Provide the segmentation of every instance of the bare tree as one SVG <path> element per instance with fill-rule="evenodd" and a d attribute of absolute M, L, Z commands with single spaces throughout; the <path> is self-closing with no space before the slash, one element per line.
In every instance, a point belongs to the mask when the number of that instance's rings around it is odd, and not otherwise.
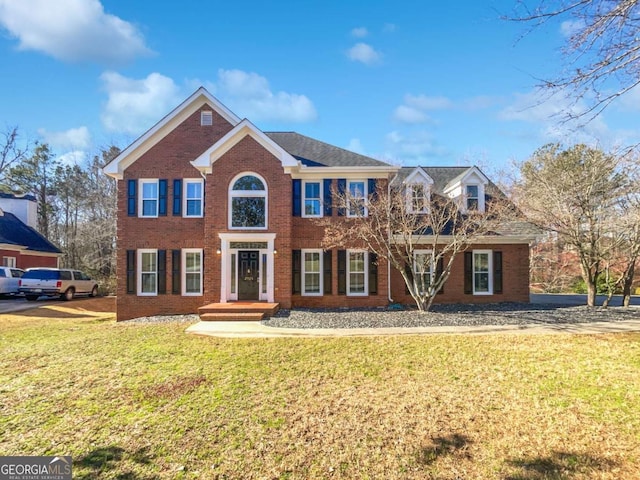
<path fill-rule="evenodd" d="M 363 203 L 362 197 L 354 198 L 347 192 L 333 191 L 334 207 L 355 212 L 360 211 L 362 215 L 346 218 L 341 222 L 319 220 L 318 224 L 325 228 L 323 247 L 327 248 L 355 246 L 365 248 L 378 255 L 378 261 L 386 260 L 400 272 L 419 311 L 428 311 L 437 293 L 448 279 L 456 256 L 483 236 L 494 234 L 505 221 L 506 203 L 502 195 L 495 195 L 485 205 L 486 213 L 476 211 L 464 212 L 460 200 L 433 193 L 426 209 L 412 207 L 409 193 L 399 185 L 389 188 L 379 188 Z"/>
<path fill-rule="evenodd" d="M 622 166 L 623 159 L 583 145 L 578 145 L 566 150 L 556 143 L 540 148 L 531 158 L 520 165 L 521 177 L 514 186 L 515 200 L 530 221 L 545 230 L 556 233 L 560 241 L 572 247 L 578 258 L 583 279 L 587 287 L 587 304 L 595 306 L 596 285 L 605 263 L 611 257 L 622 241 L 616 225 L 619 202 L 628 185 Z"/>
<path fill-rule="evenodd" d="M 28 146 L 22 147 L 19 146 L 18 137 L 19 139 L 18 127 L 11 127 L 2 133 L 2 139 L 0 143 L 0 184 L 2 184 L 5 174 L 10 167 L 22 161 L 25 157 L 28 150 Z M 4 185 L 4 189 L 11 190 L 10 185 Z"/>
<path fill-rule="evenodd" d="M 568 118 L 579 116 L 588 122 L 597 116 L 617 98 L 627 93 L 640 83 L 640 0 L 563 0 L 557 1 L 537 0 L 534 7 L 529 6 L 532 2 L 521 0 L 517 4 L 515 16 L 503 17 L 509 20 L 523 22 L 531 25 L 534 29 L 554 20 L 562 21 L 567 37 L 563 50 L 564 70 L 555 78 L 543 80 L 542 87 L 553 92 L 559 91 L 570 95 L 575 102 L 583 100 L 587 106 L 586 110 L 567 113 Z"/>

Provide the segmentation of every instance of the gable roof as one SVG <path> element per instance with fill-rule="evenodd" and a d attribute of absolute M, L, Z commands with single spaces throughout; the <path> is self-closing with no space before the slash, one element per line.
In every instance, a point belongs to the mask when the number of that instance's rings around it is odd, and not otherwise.
<path fill-rule="evenodd" d="M 265 134 L 305 166 L 312 167 L 337 167 L 374 166 L 389 167 L 387 163 L 328 144 L 300 134 L 295 132 L 265 132 Z"/>
<path fill-rule="evenodd" d="M 206 173 L 211 173 L 212 169 L 212 164 L 246 136 L 250 136 L 277 158 L 279 159 L 283 167 L 293 167 L 297 166 L 297 161 L 288 152 L 266 135 L 248 120 L 244 119 L 230 131 L 213 145 L 191 162 L 194 167 Z"/>
<path fill-rule="evenodd" d="M 118 179 L 122 178 L 124 170 L 133 163 L 178 125 L 205 104 L 208 105 L 232 125 L 235 126 L 240 122 L 240 118 L 233 113 L 203 87 L 199 87 L 195 92 L 136 140 L 103 168 L 104 173 Z"/>
<path fill-rule="evenodd" d="M 398 182 L 402 183 L 417 169 L 422 169 L 433 181 L 433 187 L 435 192 L 439 193 L 443 193 L 472 173 L 477 173 L 483 179 L 487 181 L 490 185 L 494 186 L 480 170 L 475 166 L 434 167 L 419 167 L 402 167 L 399 171 L 394 183 Z"/>
<path fill-rule="evenodd" d="M 6 244 L 13 245 L 24 248 L 28 251 L 52 253 L 58 254 L 63 253 L 59 249 L 42 235 L 34 229 L 26 225 L 11 213 L 0 210 L 0 244 Z"/>

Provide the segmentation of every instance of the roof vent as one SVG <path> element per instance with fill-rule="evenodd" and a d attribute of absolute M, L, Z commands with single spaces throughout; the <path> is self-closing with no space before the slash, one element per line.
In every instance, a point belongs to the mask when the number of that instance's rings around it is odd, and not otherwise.
<path fill-rule="evenodd" d="M 213 112 L 211 111 L 201 111 L 201 126 L 211 126 L 213 123 Z"/>

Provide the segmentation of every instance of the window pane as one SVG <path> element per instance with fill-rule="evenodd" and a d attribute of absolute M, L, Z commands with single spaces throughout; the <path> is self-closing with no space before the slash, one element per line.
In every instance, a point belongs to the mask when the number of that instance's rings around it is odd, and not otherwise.
<path fill-rule="evenodd" d="M 200 264 L 201 256 L 199 252 L 187 252 L 185 256 L 186 257 L 185 261 L 186 265 L 185 270 L 187 272 L 200 272 Z"/>
<path fill-rule="evenodd" d="M 350 257 L 349 261 L 350 263 L 349 268 L 351 272 L 364 272 L 364 252 L 354 252 L 350 253 Z"/>
<path fill-rule="evenodd" d="M 200 293 L 200 273 L 186 273 L 186 284 L 185 288 L 187 293 Z"/>
<path fill-rule="evenodd" d="M 145 216 L 153 216 L 157 215 L 157 210 L 156 206 L 157 204 L 156 200 L 143 200 L 143 210 L 142 215 Z"/>
<path fill-rule="evenodd" d="M 365 279 L 364 273 L 350 273 L 350 293 L 365 293 L 364 282 L 364 277 Z"/>
<path fill-rule="evenodd" d="M 187 200 L 187 210 L 186 214 L 189 216 L 198 216 L 202 215 L 201 206 L 201 201 L 199 200 Z"/>
<path fill-rule="evenodd" d="M 263 227 L 265 226 L 265 198 L 243 197 L 236 197 L 232 199 L 232 227 L 244 227 L 248 228 Z"/>
<path fill-rule="evenodd" d="M 142 273 L 142 284 L 141 289 L 142 293 L 156 293 L 156 273 Z"/>
<path fill-rule="evenodd" d="M 143 190 L 142 195 L 143 199 L 156 199 L 157 197 L 157 189 L 158 185 L 154 182 L 155 183 L 143 183 Z"/>
<path fill-rule="evenodd" d="M 305 293 L 320 293 L 320 273 L 305 273 Z"/>
<path fill-rule="evenodd" d="M 197 199 L 201 198 L 202 194 L 201 196 L 202 184 L 198 182 L 196 183 L 187 183 L 187 198 L 193 199 Z"/>
<path fill-rule="evenodd" d="M 156 272 L 156 252 L 143 252 L 141 256 L 141 272 Z"/>
<path fill-rule="evenodd" d="M 231 257 L 231 293 L 235 293 L 236 291 L 236 254 L 232 254 Z"/>
<path fill-rule="evenodd" d="M 305 215 L 310 216 L 319 216 L 320 214 L 320 200 L 305 200 Z"/>
<path fill-rule="evenodd" d="M 314 183 L 306 183 L 305 186 L 305 196 L 307 199 L 314 198 L 320 198 L 320 184 L 318 183 L 312 182 Z"/>
<path fill-rule="evenodd" d="M 466 187 L 467 197 L 472 198 L 477 198 L 478 196 L 478 186 L 476 185 L 469 185 Z"/>
<path fill-rule="evenodd" d="M 234 184 L 232 190 L 241 190 L 264 191 L 265 187 L 262 181 L 258 178 L 254 176 L 250 175 L 246 175 L 237 180 Z"/>
<path fill-rule="evenodd" d="M 484 253 L 474 253 L 474 268 L 475 272 L 488 272 L 489 268 L 489 258 L 488 254 Z"/>
<path fill-rule="evenodd" d="M 318 252 L 305 252 L 305 272 L 320 272 L 320 256 Z"/>
<path fill-rule="evenodd" d="M 349 192 L 352 197 L 363 198 L 364 198 L 364 182 L 350 182 L 349 185 Z"/>
<path fill-rule="evenodd" d="M 475 292 L 489 292 L 489 273 L 475 273 Z"/>

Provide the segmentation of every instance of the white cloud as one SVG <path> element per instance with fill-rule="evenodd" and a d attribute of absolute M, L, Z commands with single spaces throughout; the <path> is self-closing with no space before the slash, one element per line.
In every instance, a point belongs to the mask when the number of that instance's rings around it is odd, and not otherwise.
<path fill-rule="evenodd" d="M 280 91 L 273 93 L 267 79 L 255 73 L 238 70 L 229 70 L 219 69 L 218 74 L 218 79 L 215 83 L 215 90 L 218 97 L 234 112 L 253 121 L 309 122 L 317 118 L 317 113 L 311 100 L 304 95 Z"/>
<path fill-rule="evenodd" d="M 585 24 L 583 20 L 568 20 L 562 22 L 560 26 L 560 32 L 563 36 L 568 38 L 572 36 L 585 27 Z"/>
<path fill-rule="evenodd" d="M 386 135 L 386 148 L 385 157 L 399 159 L 404 162 L 408 162 L 412 163 L 419 162 L 423 162 L 430 159 L 446 157 L 449 153 L 446 148 L 438 144 L 431 132 L 424 130 L 418 130 L 405 134 L 401 134 L 397 131 L 393 131 Z"/>
<path fill-rule="evenodd" d="M 129 61 L 139 56 L 152 53 L 146 45 L 142 34 L 134 25 L 113 15 L 105 13 L 102 4 L 97 0 L 0 0 L 0 23 L 11 35 L 19 40 L 19 49 L 40 51 L 60 60 L 72 62 L 89 61 L 111 65 Z"/>
<path fill-rule="evenodd" d="M 353 138 L 351 139 L 350 139 L 349 143 L 345 148 L 350 151 L 364 155 L 365 154 L 365 150 L 359 138 Z"/>
<path fill-rule="evenodd" d="M 430 120 L 429 116 L 421 110 L 405 105 L 400 105 L 394 110 L 393 117 L 394 120 L 403 123 L 412 124 L 425 123 Z"/>
<path fill-rule="evenodd" d="M 152 73 L 143 79 L 138 80 L 125 77 L 115 72 L 106 72 L 101 75 L 103 86 L 107 93 L 108 98 L 101 117 L 103 124 L 108 130 L 136 135 L 151 127 L 180 102 L 183 95 L 179 88 L 172 79 L 157 73 Z"/>
<path fill-rule="evenodd" d="M 81 127 L 75 128 L 60 132 L 51 132 L 45 129 L 39 129 L 38 134 L 42 137 L 43 141 L 51 146 L 55 150 L 76 149 L 83 150 L 88 149 L 91 145 L 91 136 L 87 127 L 82 125 Z"/>
<path fill-rule="evenodd" d="M 419 95 L 415 96 L 408 94 L 403 98 L 406 104 L 421 110 L 436 110 L 449 109 L 453 107 L 453 102 L 446 97 L 440 96 L 433 96 Z"/>
<path fill-rule="evenodd" d="M 365 43 L 356 43 L 352 48 L 347 51 L 347 57 L 353 61 L 357 61 L 365 64 L 366 65 L 372 65 L 378 63 L 382 57 L 381 53 L 377 52 L 374 48 L 369 45 Z"/>
<path fill-rule="evenodd" d="M 385 25 L 383 27 L 383 32 L 386 33 L 392 33 L 396 31 L 396 25 L 392 23 L 385 23 Z"/>
<path fill-rule="evenodd" d="M 83 164 L 88 157 L 87 151 L 78 150 L 70 151 L 64 154 L 58 156 L 57 159 L 62 163 L 69 166 Z"/>
<path fill-rule="evenodd" d="M 351 35 L 354 37 L 358 38 L 362 38 L 366 37 L 369 33 L 366 27 L 359 27 L 351 30 Z"/>

